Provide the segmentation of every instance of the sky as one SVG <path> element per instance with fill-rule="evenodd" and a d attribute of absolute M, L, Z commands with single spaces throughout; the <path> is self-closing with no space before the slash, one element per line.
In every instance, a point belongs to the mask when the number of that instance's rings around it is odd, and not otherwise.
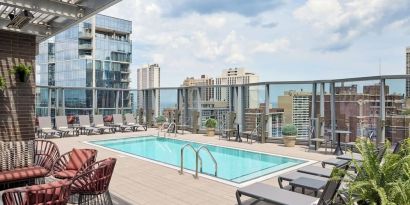
<path fill-rule="evenodd" d="M 310 80 L 397 74 L 405 74 L 405 48 L 410 45 L 410 0 L 233 0 L 123 0 L 101 13 L 106 15 L 131 20 L 133 25 L 132 41 L 133 45 L 133 61 L 131 68 L 134 83 L 130 85 L 135 89 L 136 69 L 143 65 L 157 63 L 161 66 L 161 87 L 179 86 L 186 77 L 198 77 L 203 74 L 215 77 L 219 76 L 224 68 L 243 67 L 259 75 L 261 81 Z"/>

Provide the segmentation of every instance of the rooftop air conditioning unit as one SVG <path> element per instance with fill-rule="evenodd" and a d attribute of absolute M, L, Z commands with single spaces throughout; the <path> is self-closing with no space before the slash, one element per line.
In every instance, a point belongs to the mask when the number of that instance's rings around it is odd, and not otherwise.
<path fill-rule="evenodd" d="M 23 27 L 29 23 L 32 18 L 34 18 L 33 14 L 30 12 L 26 10 L 21 10 L 17 15 L 13 14 L 9 14 L 9 17 L 11 21 L 7 26 L 8 28 L 19 29 L 23 28 Z"/>

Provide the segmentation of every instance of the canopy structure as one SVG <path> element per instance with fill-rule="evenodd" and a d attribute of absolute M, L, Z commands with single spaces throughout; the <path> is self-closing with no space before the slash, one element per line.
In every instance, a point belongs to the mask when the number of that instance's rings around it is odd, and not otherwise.
<path fill-rule="evenodd" d="M 89 17 L 119 2 L 121 0 L 0 0 L 0 29 L 31 34 L 37 36 L 37 41 L 39 42 L 44 40 Z"/>

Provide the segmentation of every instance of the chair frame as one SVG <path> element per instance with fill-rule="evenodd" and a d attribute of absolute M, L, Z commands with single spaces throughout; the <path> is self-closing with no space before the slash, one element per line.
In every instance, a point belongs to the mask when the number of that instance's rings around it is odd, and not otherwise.
<path fill-rule="evenodd" d="M 48 170 L 48 171 L 44 176 L 39 178 L 41 178 L 43 182 L 44 181 L 44 177 L 49 176 L 52 174 L 53 169 L 54 165 L 60 156 L 60 153 L 57 145 L 53 142 L 47 140 L 37 139 L 33 141 L 34 145 L 33 165 L 36 166 L 42 167 Z M 13 187 L 15 185 L 30 185 L 35 183 L 36 178 L 32 178 L 30 179 L 26 179 L 11 181 L 0 183 L 0 190 Z"/>
<path fill-rule="evenodd" d="M 79 130 L 77 129 L 68 127 L 67 118 L 67 116 L 56 116 L 55 121 L 56 119 L 56 130 L 60 131 L 61 133 L 61 137 L 63 137 L 69 134 L 71 130 L 71 132 L 76 136 L 79 136 Z M 60 123 L 59 122 L 58 118 L 64 118 L 65 121 L 61 122 L 63 123 L 63 126 L 59 126 Z"/>
<path fill-rule="evenodd" d="M 45 139 L 49 136 L 52 136 L 57 134 L 61 136 L 59 137 L 63 137 L 63 133 L 61 131 L 54 129 L 51 121 L 51 117 L 49 116 L 45 116 L 41 117 L 38 117 L 39 126 L 38 127 L 38 133 L 39 137 L 41 137 Z M 47 122 L 42 122 L 41 118 L 42 119 L 47 119 Z M 46 126 L 48 127 L 43 127 L 42 124 L 44 123 L 48 124 Z"/>
<path fill-rule="evenodd" d="M 61 185 L 52 187 L 33 190 L 33 186 L 23 187 L 16 188 L 7 190 L 3 193 L 2 198 L 4 205 L 42 205 L 47 204 L 60 205 L 64 205 L 68 202 L 71 190 L 71 181 L 63 181 Z M 34 196 L 35 201 L 34 203 L 29 199 Z M 46 194 L 48 197 L 43 196 Z M 50 195 L 52 196 L 50 199 Z"/>
<path fill-rule="evenodd" d="M 91 200 L 98 200 L 106 204 L 105 201 L 112 205 L 112 200 L 108 189 L 115 166 L 117 160 L 114 158 L 109 158 L 94 163 L 88 167 L 85 171 L 74 178 L 71 190 L 73 194 L 78 194 L 78 204 L 82 204 Z M 106 198 L 101 199 L 101 196 Z M 110 163 L 105 163 L 108 161 Z"/>
<path fill-rule="evenodd" d="M 53 174 L 57 173 L 55 172 L 65 171 L 68 163 L 70 159 L 70 155 L 72 151 L 69 151 L 60 156 L 60 157 L 56 162 L 53 168 Z M 91 166 L 96 160 L 97 152 L 97 150 L 93 149 L 82 149 L 85 150 L 90 151 L 92 152 L 92 156 L 84 163 L 78 171 L 77 173 L 80 173 L 87 169 L 87 167 Z"/>

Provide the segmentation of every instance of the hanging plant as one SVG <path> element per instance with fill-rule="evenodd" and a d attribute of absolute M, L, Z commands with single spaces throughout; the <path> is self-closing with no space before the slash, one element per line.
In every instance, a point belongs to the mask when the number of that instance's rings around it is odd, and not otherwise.
<path fill-rule="evenodd" d="M 28 65 L 25 65 L 21 63 L 19 65 L 13 66 L 12 70 L 11 70 L 14 75 L 15 73 L 16 80 L 20 81 L 21 82 L 26 82 L 29 78 L 30 75 L 32 71 L 32 66 Z"/>
<path fill-rule="evenodd" d="M 0 77 L 0 91 L 3 91 L 6 87 L 6 82 L 4 78 L 2 77 Z"/>

